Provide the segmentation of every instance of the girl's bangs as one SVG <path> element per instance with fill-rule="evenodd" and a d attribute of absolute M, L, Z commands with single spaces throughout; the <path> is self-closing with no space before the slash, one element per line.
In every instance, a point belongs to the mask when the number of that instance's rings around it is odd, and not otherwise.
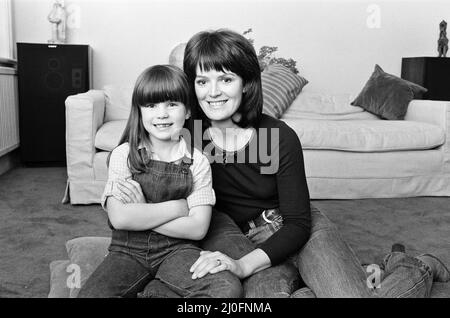
<path fill-rule="evenodd" d="M 146 105 L 150 103 L 159 103 L 168 101 L 172 101 L 181 102 L 187 106 L 188 100 L 188 88 L 183 82 L 178 79 L 171 76 L 166 76 L 169 74 L 158 74 L 161 76 L 155 76 L 142 83 L 137 91 L 136 97 L 136 103 L 141 107 Z"/>

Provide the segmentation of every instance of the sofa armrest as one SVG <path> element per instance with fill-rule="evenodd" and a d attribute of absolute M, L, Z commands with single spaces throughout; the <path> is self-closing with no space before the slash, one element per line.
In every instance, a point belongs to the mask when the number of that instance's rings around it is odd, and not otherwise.
<path fill-rule="evenodd" d="M 445 141 L 443 145 L 438 148 L 443 152 L 443 154 L 444 164 L 445 162 L 444 170 L 450 172 L 450 101 L 417 100 L 412 100 L 409 105 L 405 118 L 405 120 L 423 122 L 437 125 L 443 128 L 445 132 Z"/>
<path fill-rule="evenodd" d="M 105 98 L 103 90 L 91 90 L 85 93 L 70 96 L 65 100 L 66 110 L 66 142 L 67 170 L 69 181 L 79 179 L 83 179 L 94 180 L 95 176 L 93 166 L 95 151 L 95 136 L 99 127 L 103 124 L 105 109 Z"/>
<path fill-rule="evenodd" d="M 444 101 L 422 100 L 412 100 L 409 105 L 405 118 L 405 120 L 412 121 L 416 121 L 439 125 L 441 127 L 447 131 L 449 128 L 450 101 Z"/>

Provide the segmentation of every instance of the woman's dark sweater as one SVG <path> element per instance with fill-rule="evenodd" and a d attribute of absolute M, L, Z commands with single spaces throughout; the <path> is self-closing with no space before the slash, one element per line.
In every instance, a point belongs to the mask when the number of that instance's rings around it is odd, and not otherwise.
<path fill-rule="evenodd" d="M 291 254 L 299 250 L 308 241 L 311 225 L 309 195 L 304 168 L 302 149 L 299 139 L 295 132 L 283 122 L 264 114 L 254 135 L 246 147 L 237 152 L 223 154 L 221 149 L 216 147 L 212 150 L 212 143 L 208 140 L 204 149 L 205 154 L 215 156 L 212 165 L 213 185 L 216 195 L 216 209 L 229 215 L 242 229 L 247 222 L 257 217 L 264 209 L 278 208 L 283 218 L 283 227 L 259 246 L 270 258 L 272 266 L 282 262 Z"/>

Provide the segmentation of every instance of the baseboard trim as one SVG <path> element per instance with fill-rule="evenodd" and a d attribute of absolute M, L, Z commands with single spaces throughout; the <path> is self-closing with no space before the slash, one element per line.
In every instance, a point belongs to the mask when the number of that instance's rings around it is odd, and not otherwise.
<path fill-rule="evenodd" d="M 1 175 L 18 166 L 20 161 L 19 158 L 19 153 L 18 149 L 17 149 L 1 156 L 0 159 L 0 175 Z"/>

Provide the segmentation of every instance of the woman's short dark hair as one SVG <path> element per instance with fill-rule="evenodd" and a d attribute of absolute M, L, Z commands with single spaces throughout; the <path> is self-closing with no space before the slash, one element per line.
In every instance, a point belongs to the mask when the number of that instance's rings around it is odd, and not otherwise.
<path fill-rule="evenodd" d="M 203 31 L 196 34 L 188 41 L 185 49 L 183 67 L 193 91 L 195 91 L 194 84 L 195 82 L 197 66 L 203 71 L 215 70 L 218 71 L 230 71 L 240 76 L 243 80 L 245 93 L 243 93 L 241 105 L 237 111 L 242 115 L 239 121 L 234 123 L 243 128 L 254 127 L 258 125 L 262 113 L 263 99 L 261 81 L 261 73 L 257 56 L 253 46 L 243 35 L 227 29 L 220 29 L 213 31 Z M 209 123 L 209 119 L 205 115 L 196 101 L 197 109 L 201 119 Z"/>

